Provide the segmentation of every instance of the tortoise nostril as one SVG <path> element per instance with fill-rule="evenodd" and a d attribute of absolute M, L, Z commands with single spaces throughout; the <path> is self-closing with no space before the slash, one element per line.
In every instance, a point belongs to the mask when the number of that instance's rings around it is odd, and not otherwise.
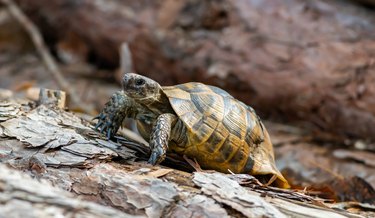
<path fill-rule="evenodd" d="M 125 84 L 127 84 L 129 82 L 129 78 L 125 73 L 125 75 L 122 79 L 122 83 Z"/>

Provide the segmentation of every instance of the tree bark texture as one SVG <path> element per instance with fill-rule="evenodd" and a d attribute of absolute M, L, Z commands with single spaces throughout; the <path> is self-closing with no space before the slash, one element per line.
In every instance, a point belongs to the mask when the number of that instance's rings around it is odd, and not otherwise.
<path fill-rule="evenodd" d="M 190 81 L 201 81 L 224 88 L 245 102 L 253 106 L 264 115 L 268 115 L 279 121 L 302 121 L 317 129 L 347 137 L 375 140 L 375 87 L 375 62 L 373 57 L 375 50 L 375 16 L 373 12 L 359 5 L 343 1 L 278 0 L 274 1 L 232 0 L 209 1 L 189 0 L 126 1 L 106 0 L 93 1 L 87 0 L 42 0 L 36 1 L 18 0 L 21 6 L 41 28 L 47 40 L 57 50 L 69 46 L 73 48 L 87 60 L 92 61 L 101 66 L 118 66 L 118 53 L 121 43 L 127 42 L 132 53 L 135 71 L 147 75 L 166 85 Z"/>
<path fill-rule="evenodd" d="M 228 175 L 212 172 L 201 172 L 189 173 L 161 166 L 152 166 L 135 160 L 148 155 L 142 152 L 142 145 L 129 141 L 119 143 L 105 140 L 103 135 L 93 130 L 93 126 L 73 114 L 51 106 L 27 104 L 12 102 L 1 102 L 0 107 L 0 153 L 1 157 L 0 172 L 0 203 L 1 217 L 54 217 L 58 215 L 69 217 L 225 217 L 233 216 L 242 217 L 284 217 L 288 215 L 295 217 L 362 217 L 345 211 L 334 211 L 341 205 L 327 203 L 324 199 L 308 196 L 299 191 L 288 190 L 256 185 L 254 177 L 247 175 Z"/>

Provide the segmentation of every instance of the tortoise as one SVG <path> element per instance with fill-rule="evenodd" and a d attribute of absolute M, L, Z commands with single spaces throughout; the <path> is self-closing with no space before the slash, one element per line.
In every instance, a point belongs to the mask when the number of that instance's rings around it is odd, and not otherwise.
<path fill-rule="evenodd" d="M 245 173 L 253 175 L 266 175 L 274 181 L 274 185 L 285 188 L 289 186 L 287 181 L 275 166 L 273 149 L 268 132 L 255 112 L 253 108 L 236 99 L 225 91 L 217 87 L 196 82 L 192 82 L 173 86 L 160 86 L 156 81 L 141 75 L 127 72 L 122 79 L 122 86 L 123 90 L 116 92 L 106 104 L 104 108 L 97 117 L 98 122 L 95 128 L 107 133 L 108 138 L 115 135 L 125 118 L 134 118 L 137 122 L 137 127 L 142 137 L 149 142 L 151 153 L 148 163 L 155 165 L 164 160 L 167 152 L 174 152 L 181 155 L 185 155 L 189 158 L 194 158 L 202 168 L 215 170 L 221 172 Z"/>

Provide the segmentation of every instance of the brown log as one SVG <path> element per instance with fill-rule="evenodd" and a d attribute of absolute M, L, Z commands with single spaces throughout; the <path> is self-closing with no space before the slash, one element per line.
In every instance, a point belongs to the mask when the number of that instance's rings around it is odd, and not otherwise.
<path fill-rule="evenodd" d="M 223 87 L 242 100 L 258 109 L 263 114 L 267 114 L 280 121 L 304 121 L 318 129 L 347 137 L 375 140 L 375 102 L 373 96 L 375 96 L 375 63 L 373 56 L 375 49 L 375 14 L 360 6 L 341 1 L 291 1 L 279 0 L 270 2 L 266 1 L 199 1 L 195 0 L 173 1 L 100 1 L 42 0 L 36 1 L 18 0 L 22 7 L 40 27 L 48 40 L 55 44 L 71 39 L 72 34 L 88 47 L 91 60 L 102 66 L 117 66 L 119 46 L 125 41 L 129 44 L 133 57 L 135 71 L 145 74 L 161 82 L 165 85 L 189 81 L 201 81 Z"/>
<path fill-rule="evenodd" d="M 70 217 L 217 217 L 237 216 L 242 217 L 283 217 L 287 216 L 300 217 L 362 217 L 343 210 L 337 211 L 329 208 L 348 207 L 343 204 L 327 204 L 324 199 L 306 195 L 301 191 L 280 189 L 259 185 L 251 175 L 228 175 L 220 173 L 204 172 L 189 173 L 161 166 L 153 166 L 140 162 L 133 162 L 134 159 L 145 157 L 143 145 L 121 139 L 121 144 L 111 141 L 103 140 L 104 136 L 94 131 L 91 125 L 72 114 L 49 104 L 35 107 L 30 104 L 24 105 L 14 102 L 2 102 L 0 106 L 0 153 L 1 157 L 0 172 L 0 209 L 7 212 L 8 217 L 29 217 L 26 212 L 49 218 L 49 213 L 60 214 Z M 369 211 L 359 211 L 365 215 L 372 216 L 372 206 L 358 203 L 353 207 L 359 207 Z M 177 163 L 173 158 L 168 160 Z"/>

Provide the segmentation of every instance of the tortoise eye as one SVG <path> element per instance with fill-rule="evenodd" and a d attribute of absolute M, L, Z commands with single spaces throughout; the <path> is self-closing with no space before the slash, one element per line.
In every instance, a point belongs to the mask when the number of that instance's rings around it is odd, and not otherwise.
<path fill-rule="evenodd" d="M 136 79 L 135 84 L 137 86 L 141 86 L 145 84 L 145 80 L 143 79 Z"/>

